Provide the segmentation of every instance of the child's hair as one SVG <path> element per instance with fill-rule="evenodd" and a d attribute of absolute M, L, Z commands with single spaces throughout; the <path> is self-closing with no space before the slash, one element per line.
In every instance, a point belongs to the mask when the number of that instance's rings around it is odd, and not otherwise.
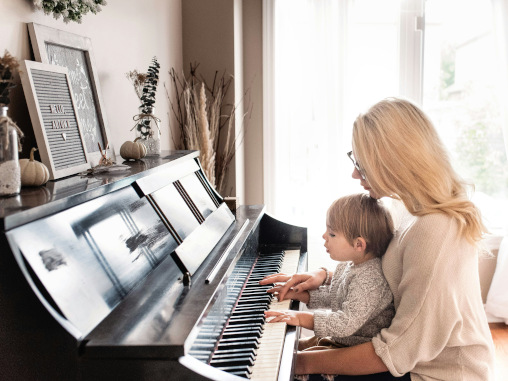
<path fill-rule="evenodd" d="M 328 209 L 326 222 L 328 227 L 334 231 L 343 234 L 346 239 L 352 246 L 356 238 L 361 237 L 367 242 L 366 253 L 371 253 L 376 257 L 381 257 L 385 252 L 393 236 L 394 227 L 392 218 L 390 213 L 380 200 L 373 199 L 367 194 L 360 193 L 342 197 L 334 201 Z"/>

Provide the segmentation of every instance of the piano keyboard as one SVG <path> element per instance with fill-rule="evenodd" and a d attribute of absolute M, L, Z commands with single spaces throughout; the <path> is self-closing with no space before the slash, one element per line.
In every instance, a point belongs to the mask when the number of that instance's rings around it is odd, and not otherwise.
<path fill-rule="evenodd" d="M 278 375 L 281 356 L 284 342 L 284 338 L 287 324 L 284 322 L 279 322 L 275 323 L 269 323 L 265 324 L 263 333 L 258 350 L 255 363 L 252 369 L 251 380 L 262 381 L 276 380 Z M 297 270 L 300 254 L 300 250 L 291 250 L 285 252 L 284 260 L 281 267 L 280 272 L 288 274 L 294 274 Z M 268 310 L 280 311 L 289 309 L 291 300 L 285 300 L 280 302 L 274 297 Z"/>
<path fill-rule="evenodd" d="M 272 285 L 260 286 L 258 281 L 267 275 L 278 272 L 293 273 L 297 270 L 300 254 L 300 250 L 289 250 L 281 253 L 261 253 L 253 268 L 247 264 L 238 263 L 234 273 L 228 281 L 228 293 L 223 304 L 217 303 L 220 307 L 214 306 L 203 322 L 198 336 L 194 342 L 189 354 L 223 371 L 242 377 L 254 380 L 277 380 L 278 373 L 286 329 L 286 323 L 265 323 L 264 310 L 281 310 L 288 309 L 290 305 L 290 300 L 279 302 L 271 294 L 265 293 Z"/>

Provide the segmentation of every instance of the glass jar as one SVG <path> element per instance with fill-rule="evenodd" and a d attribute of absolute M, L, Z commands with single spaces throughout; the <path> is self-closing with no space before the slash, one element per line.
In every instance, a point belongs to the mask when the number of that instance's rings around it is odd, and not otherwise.
<path fill-rule="evenodd" d="M 140 138 L 138 141 L 145 145 L 147 149 L 147 153 L 146 156 L 160 156 L 161 150 L 160 129 L 159 124 L 160 120 L 153 114 L 154 108 L 144 109 L 140 107 L 140 113 L 138 117 L 138 122 L 136 130 L 136 136 Z"/>
<path fill-rule="evenodd" d="M 18 143 L 19 145 L 17 130 L 7 115 L 8 107 L 4 106 L 0 108 L 0 196 L 10 196 L 18 194 L 20 192 L 21 184 L 21 179 L 18 152 Z"/>

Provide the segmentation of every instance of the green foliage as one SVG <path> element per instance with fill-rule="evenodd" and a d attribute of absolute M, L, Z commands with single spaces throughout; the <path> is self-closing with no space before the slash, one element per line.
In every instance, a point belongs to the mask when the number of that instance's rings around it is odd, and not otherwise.
<path fill-rule="evenodd" d="M 142 92 L 140 99 L 142 103 L 141 108 L 143 114 L 152 114 L 154 106 L 156 99 L 156 93 L 159 77 L 159 71 L 160 65 L 158 62 L 156 57 L 153 57 L 152 62 L 148 69 L 145 80 Z M 151 122 L 149 118 L 141 118 L 137 126 L 137 129 L 143 137 L 151 136 L 151 129 L 150 124 Z"/>
<path fill-rule="evenodd" d="M 441 82 L 441 89 L 445 90 L 454 84 L 455 80 L 455 57 L 456 53 L 454 47 L 447 45 L 442 48 L 441 55 L 441 74 L 440 78 Z"/>
<path fill-rule="evenodd" d="M 474 89 L 469 89 L 466 93 L 475 100 L 461 110 L 456 110 L 458 115 L 462 115 L 461 120 L 456 123 L 458 134 L 455 149 L 457 156 L 457 170 L 465 177 L 474 180 L 476 190 L 494 196 L 508 188 L 508 163 L 505 151 L 502 127 L 499 120 L 501 120 L 496 109 L 494 99 L 473 97 Z"/>
<path fill-rule="evenodd" d="M 10 102 L 10 90 L 16 86 L 16 84 L 13 77 L 14 73 L 18 68 L 19 64 L 16 58 L 11 55 L 6 49 L 4 55 L 4 56 L 0 58 L 0 105 L 7 106 Z"/>
<path fill-rule="evenodd" d="M 449 44 L 444 46 L 441 51 L 440 96 L 443 103 L 448 105 L 442 108 L 455 111 L 447 118 L 447 123 L 453 132 L 451 136 L 455 136 L 453 163 L 459 174 L 475 184 L 475 189 L 490 195 L 495 196 L 508 189 L 508 165 L 501 123 L 500 108 L 494 91 L 482 84 L 471 81 L 464 83 L 450 91 L 455 82 L 456 49 Z"/>
<path fill-rule="evenodd" d="M 106 0 L 33 0 L 36 7 L 43 10 L 45 14 L 49 14 L 53 13 L 54 18 L 57 19 L 62 16 L 65 23 L 72 21 L 79 23 L 82 23 L 82 16 L 89 12 L 91 12 L 95 14 L 101 11 L 101 6 L 107 5 Z"/>

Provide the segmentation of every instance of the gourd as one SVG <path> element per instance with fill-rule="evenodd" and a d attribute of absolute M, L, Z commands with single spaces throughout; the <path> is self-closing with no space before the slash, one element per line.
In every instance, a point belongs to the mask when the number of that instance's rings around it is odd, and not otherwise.
<path fill-rule="evenodd" d="M 120 149 L 120 154 L 123 159 L 128 160 L 137 160 L 145 157 L 147 153 L 147 149 L 145 145 L 136 141 L 140 138 L 136 138 L 136 140 L 132 141 L 127 141 L 123 143 Z"/>
<path fill-rule="evenodd" d="M 21 178 L 21 186 L 39 186 L 45 184 L 49 179 L 49 172 L 47 167 L 42 163 L 38 161 L 34 160 L 34 153 L 38 148 L 32 148 L 30 154 L 30 159 L 19 159 Z"/>

